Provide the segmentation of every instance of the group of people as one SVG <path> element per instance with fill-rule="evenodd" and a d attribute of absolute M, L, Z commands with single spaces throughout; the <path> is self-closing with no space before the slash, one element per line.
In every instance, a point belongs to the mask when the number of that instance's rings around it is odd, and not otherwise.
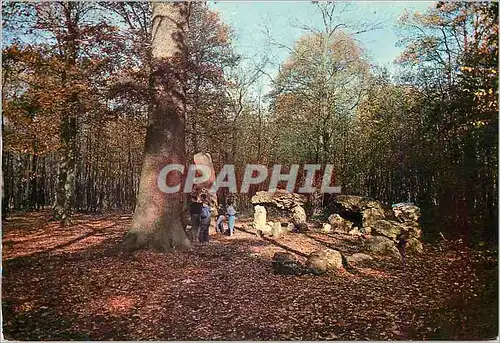
<path fill-rule="evenodd" d="M 197 196 L 192 196 L 191 200 L 190 209 L 192 240 L 193 242 L 197 242 L 203 244 L 209 242 L 209 230 L 211 222 L 212 213 L 212 209 L 210 205 L 210 201 L 206 194 L 201 194 L 200 197 L 201 202 L 199 201 Z M 223 234 L 233 235 L 234 231 L 236 211 L 232 201 L 228 201 L 227 206 L 225 209 L 221 206 L 219 212 L 216 223 L 216 233 Z M 227 217 L 228 230 L 224 230 L 224 221 Z"/>

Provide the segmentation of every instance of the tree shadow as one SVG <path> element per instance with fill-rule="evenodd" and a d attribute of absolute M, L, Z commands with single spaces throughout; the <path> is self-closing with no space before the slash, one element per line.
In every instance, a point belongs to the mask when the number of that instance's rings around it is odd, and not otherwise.
<path fill-rule="evenodd" d="M 260 239 L 264 242 L 268 243 L 281 248 L 287 251 L 303 257 L 308 257 L 308 254 L 306 254 L 300 251 L 287 246 L 283 244 L 272 238 L 264 236 L 261 236 Z M 240 226 L 241 227 L 234 227 L 237 229 L 243 232 L 250 234 L 255 235 L 255 233 L 244 228 Z"/>
<path fill-rule="evenodd" d="M 204 295 L 214 293 L 206 288 L 216 281 L 226 285 L 224 289 L 217 290 L 219 299 L 229 298 L 228 304 L 238 301 L 233 289 L 241 287 L 237 279 L 233 279 L 234 268 L 238 268 L 237 274 L 247 270 L 264 275 L 273 275 L 270 260 L 249 252 L 246 247 L 254 243 L 259 246 L 266 243 L 253 240 L 232 241 L 226 245 L 216 242 L 191 252 L 157 253 L 153 251 L 139 251 L 130 255 L 115 253 L 125 232 L 113 233 L 116 223 L 79 236 L 45 251 L 11 259 L 4 262 L 3 303 L 3 325 L 6 338 L 17 340 L 140 340 L 148 339 L 163 340 L 177 337 L 195 339 L 192 332 L 195 322 L 185 326 L 180 319 L 172 319 L 167 311 L 154 314 L 143 314 L 150 306 L 163 306 L 173 301 L 195 309 L 190 299 L 195 302 L 208 302 Z M 59 248 L 68 246 L 96 234 L 104 234 L 110 230 L 112 235 L 99 243 L 77 251 L 66 251 L 56 254 L 49 254 Z M 155 318 L 175 327 L 172 333 L 149 328 L 153 333 L 142 332 L 144 315 L 149 319 Z M 137 303 L 128 312 L 121 309 L 124 301 L 112 300 L 135 296 Z M 185 298 L 184 293 L 194 291 L 196 296 Z M 223 335 L 230 336 L 230 325 Z M 192 278 L 192 284 L 183 282 Z M 249 278 L 246 288 L 252 286 Z M 160 298 L 154 303 L 153 298 Z"/>
<path fill-rule="evenodd" d="M 157 253 L 153 251 L 138 251 L 128 256 L 113 253 L 128 228 L 117 222 L 114 226 L 108 225 L 100 234 L 109 234 L 105 239 L 84 249 L 30 255 L 6 262 L 3 283 L 3 324 L 5 337 L 15 340 L 186 340 L 208 339 L 253 340 L 285 339 L 290 329 L 305 339 L 314 340 L 315 329 L 340 335 L 338 326 L 314 326 L 313 322 L 322 320 L 327 312 L 336 311 L 340 320 L 353 323 L 352 329 L 357 330 L 356 325 L 367 324 L 350 316 L 341 308 L 351 305 L 369 293 L 371 300 L 381 298 L 377 303 L 387 304 L 389 312 L 394 310 L 394 298 L 399 293 L 400 278 L 366 278 L 352 287 L 351 275 L 322 277 L 274 275 L 270 258 L 266 246 L 275 247 L 296 253 L 296 251 L 273 239 L 257 239 L 249 230 L 239 230 L 253 235 L 240 234 L 231 238 L 211 236 L 213 242 L 190 252 Z M 361 318 L 369 317 L 377 308 L 366 301 L 359 309 Z M 411 340 L 423 338 L 420 331 L 409 332 Z M 454 327 L 446 330 L 440 337 L 447 338 Z M 420 304 L 411 298 L 408 308 Z M 477 308 L 486 303 L 486 299 L 478 300 Z M 479 312 L 473 320 L 477 328 Z M 318 311 L 314 304 L 321 305 L 322 311 Z M 297 306 L 297 310 L 289 309 L 290 305 Z M 456 335 L 463 338 L 463 333 L 457 331 Z M 280 327 L 273 326 L 281 320 Z"/>
<path fill-rule="evenodd" d="M 34 258 L 42 256 L 49 256 L 52 252 L 69 247 L 74 244 L 93 236 L 106 236 L 113 235 L 113 233 L 106 233 L 106 229 L 107 230 L 114 228 L 122 224 L 122 221 L 118 220 L 110 225 L 102 227 L 96 228 L 90 225 L 86 224 L 78 224 L 91 231 L 83 234 L 70 240 L 65 242 L 43 250 L 11 258 L 5 259 L 4 262 L 9 265 L 24 264 L 29 263 L 30 258 Z M 39 237 L 35 237 L 29 240 L 25 240 L 21 243 L 31 242 L 42 239 Z M 4 242 L 12 246 L 13 240 L 8 240 Z M 108 218 L 103 218 L 100 220 L 104 220 Z"/>

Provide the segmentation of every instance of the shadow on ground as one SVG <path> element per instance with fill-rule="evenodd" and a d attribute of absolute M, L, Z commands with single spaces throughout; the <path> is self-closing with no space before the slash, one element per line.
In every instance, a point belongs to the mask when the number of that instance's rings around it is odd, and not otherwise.
<path fill-rule="evenodd" d="M 279 276 L 272 273 L 271 258 L 275 251 L 289 250 L 303 258 L 312 250 L 326 245 L 341 244 L 334 238 L 291 234 L 284 238 L 260 240 L 249 232 L 239 231 L 232 237 L 213 236 L 210 244 L 190 252 L 158 253 L 151 251 L 140 251 L 128 256 L 117 253 L 116 249 L 130 225 L 131 216 L 110 214 L 106 216 L 79 215 L 72 227 L 63 229 L 38 217 L 11 219 L 4 227 L 4 241 L 10 241 L 9 246 L 5 246 L 2 291 L 3 329 L 6 338 L 12 340 L 280 340 L 426 339 L 490 338 L 496 335 L 498 312 L 491 286 L 498 270 L 495 262 L 481 269 L 471 253 L 469 261 L 451 252 L 428 248 L 424 256 L 409 258 L 406 270 L 390 264 L 381 264 L 382 269 L 365 276 L 345 273 L 320 277 L 309 276 Z"/>

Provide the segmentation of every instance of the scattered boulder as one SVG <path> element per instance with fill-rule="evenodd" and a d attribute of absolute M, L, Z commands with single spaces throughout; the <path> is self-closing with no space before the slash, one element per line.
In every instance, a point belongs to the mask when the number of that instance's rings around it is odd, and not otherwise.
<path fill-rule="evenodd" d="M 360 236 L 362 234 L 359 230 L 358 227 L 355 227 L 347 233 L 350 235 L 357 236 Z"/>
<path fill-rule="evenodd" d="M 335 232 L 339 232 L 344 233 L 350 231 L 353 224 L 352 222 L 343 218 L 338 214 L 332 214 L 328 219 L 328 221 L 332 227 Z"/>
<path fill-rule="evenodd" d="M 421 214 L 420 209 L 419 207 L 411 203 L 400 203 L 392 206 L 392 208 L 397 219 L 402 222 L 418 222 L 419 219 Z"/>
<path fill-rule="evenodd" d="M 376 220 L 371 226 L 372 232 L 374 235 L 378 235 L 386 237 L 394 240 L 404 232 L 405 232 L 405 228 L 399 223 L 394 221 L 382 220 Z"/>
<path fill-rule="evenodd" d="M 262 231 L 263 234 L 268 235 L 272 235 L 272 230 L 273 230 L 272 226 L 271 226 L 268 224 L 266 224 L 261 231 Z"/>
<path fill-rule="evenodd" d="M 372 257 L 366 254 L 362 253 L 356 253 L 346 258 L 348 263 L 349 264 L 355 266 L 365 266 L 371 264 L 374 260 Z"/>
<path fill-rule="evenodd" d="M 276 252 L 273 257 L 272 265 L 275 274 L 286 275 L 300 275 L 304 274 L 305 270 L 303 266 L 299 263 L 294 255 L 290 253 L 286 252 Z"/>
<path fill-rule="evenodd" d="M 406 251 L 410 253 L 415 253 L 419 254 L 423 252 L 423 245 L 421 241 L 415 238 L 410 238 L 407 243 L 406 246 Z"/>
<path fill-rule="evenodd" d="M 264 206 L 259 205 L 255 205 L 257 206 L 254 206 L 254 218 L 253 225 L 254 229 L 259 230 L 264 230 L 266 223 L 266 216 L 267 212 Z"/>
<path fill-rule="evenodd" d="M 330 233 L 332 231 L 332 227 L 331 224 L 327 223 L 323 223 L 322 225 L 321 232 L 326 233 Z"/>
<path fill-rule="evenodd" d="M 276 252 L 273 257 L 273 261 L 280 262 L 287 262 L 285 261 L 292 262 L 297 262 L 297 259 L 295 255 L 291 253 L 287 252 L 279 251 L 281 252 Z"/>
<path fill-rule="evenodd" d="M 319 275 L 342 268 L 342 256 L 340 252 L 336 250 L 328 249 L 323 249 L 312 252 L 309 256 L 306 262 L 306 267 L 309 272 L 316 275 Z"/>
<path fill-rule="evenodd" d="M 372 236 L 365 241 L 365 249 L 369 252 L 377 255 L 384 256 L 388 256 L 399 259 L 401 255 L 394 242 L 388 238 L 381 236 Z"/>

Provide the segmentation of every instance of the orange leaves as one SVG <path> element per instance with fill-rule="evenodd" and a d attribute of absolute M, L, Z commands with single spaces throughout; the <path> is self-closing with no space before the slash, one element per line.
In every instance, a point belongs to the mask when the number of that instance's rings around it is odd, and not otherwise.
<path fill-rule="evenodd" d="M 11 217 L 4 229 L 4 271 L 3 275 L 4 335 L 12 340 L 62 340 L 82 338 L 89 340 L 187 340 L 204 339 L 241 340 L 328 339 L 349 340 L 400 339 L 413 340 L 434 339 L 487 339 L 491 333 L 496 334 L 498 321 L 495 316 L 497 284 L 495 269 L 498 261 L 495 254 L 488 257 L 460 246 L 461 255 L 446 245 L 429 246 L 423 255 L 408 258 L 405 270 L 400 264 L 381 259 L 372 268 L 354 278 L 346 273 L 317 277 L 308 275 L 284 277 L 272 274 L 271 255 L 282 248 L 238 230 L 232 238 L 213 236 L 211 243 L 190 253 L 175 252 L 168 254 L 140 251 L 131 256 L 112 253 L 128 228 L 131 218 L 128 214 L 107 216 L 77 215 L 71 229 L 61 230 L 56 223 L 46 223 L 41 214 L 26 214 Z M 279 239 L 281 244 L 307 253 L 328 242 L 342 249 L 355 250 L 353 239 L 344 236 L 313 233 L 310 237 L 300 234 L 291 234 Z M 82 244 L 90 238 L 106 238 L 94 244 Z"/>

